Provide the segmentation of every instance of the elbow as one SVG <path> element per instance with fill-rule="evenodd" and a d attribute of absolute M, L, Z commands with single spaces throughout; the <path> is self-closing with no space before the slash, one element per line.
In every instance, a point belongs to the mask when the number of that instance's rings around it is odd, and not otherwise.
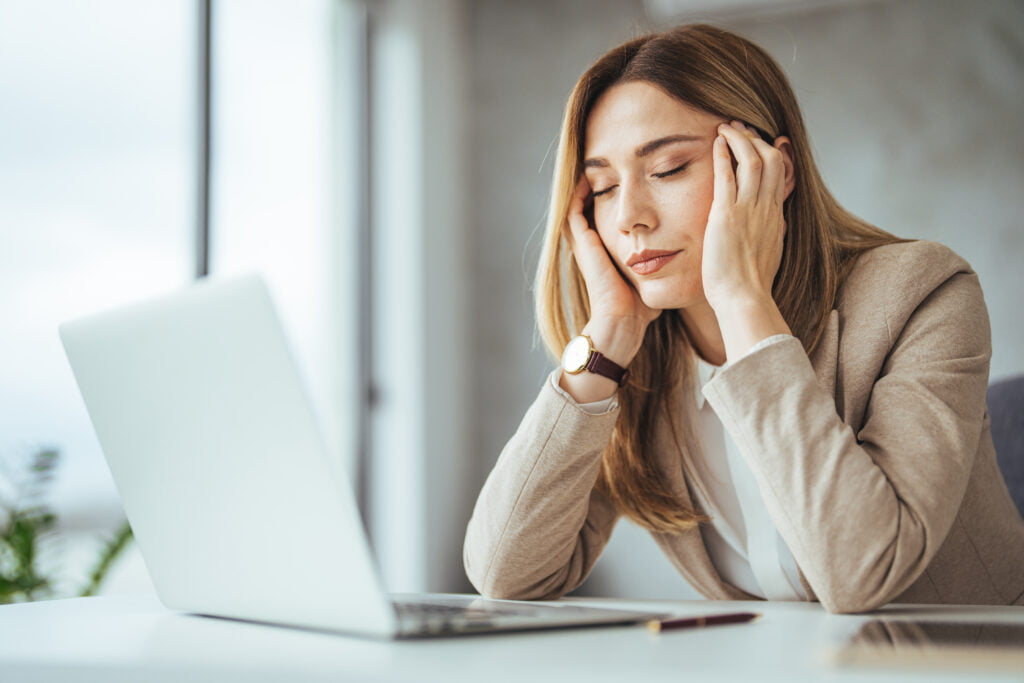
<path fill-rule="evenodd" d="M 856 614 L 874 611 L 892 601 L 897 593 L 898 585 L 890 581 L 865 577 L 835 577 L 828 581 L 820 582 L 818 586 L 813 586 L 816 598 L 830 614 Z"/>
<path fill-rule="evenodd" d="M 487 563 L 480 562 L 475 558 L 467 538 L 463 551 L 463 565 L 466 576 L 473 587 L 481 596 L 490 598 L 494 597 L 492 589 L 493 588 L 488 580 L 488 567 Z"/>
<path fill-rule="evenodd" d="M 484 578 L 471 575 L 467 572 L 470 582 L 480 595 L 485 598 L 499 600 L 523 600 L 552 599 L 529 588 L 501 578 L 492 576 Z"/>
<path fill-rule="evenodd" d="M 814 577 L 806 575 L 817 599 L 828 612 L 835 614 L 855 614 L 875 611 L 896 599 L 921 576 L 934 552 L 929 552 L 928 537 L 921 530 L 918 535 L 910 537 L 907 533 L 874 552 L 861 552 L 855 560 L 849 556 L 822 563 L 812 570 Z M 841 572 L 834 567 L 842 567 Z"/>
<path fill-rule="evenodd" d="M 489 599 L 512 600 L 551 600 L 560 598 L 566 591 L 562 590 L 564 583 L 553 584 L 549 581 L 535 582 L 508 567 L 503 568 L 500 563 L 475 561 L 468 549 L 464 554 L 464 566 L 467 577 L 474 588 L 481 596 Z"/>
<path fill-rule="evenodd" d="M 524 600 L 539 599 L 520 589 L 514 586 L 504 585 L 499 582 L 492 582 L 479 586 L 474 585 L 482 597 L 495 600 Z"/>
<path fill-rule="evenodd" d="M 490 577 L 486 567 L 478 569 L 467 554 L 464 558 L 464 566 L 467 578 L 477 593 L 486 598 L 493 599 L 521 599 L 512 586 L 507 585 L 503 582 Z"/>
<path fill-rule="evenodd" d="M 855 593 L 842 592 L 841 594 L 826 594 L 818 595 L 819 601 L 830 614 L 858 614 L 875 610 L 888 602 L 888 600 L 866 595 L 859 595 Z"/>
<path fill-rule="evenodd" d="M 560 598 L 563 594 L 559 591 L 545 590 L 545 586 L 536 584 L 530 585 L 527 581 L 516 580 L 516 577 L 504 572 L 494 570 L 487 572 L 473 572 L 467 564 L 467 575 L 472 585 L 482 597 L 499 600 L 550 600 Z"/>
<path fill-rule="evenodd" d="M 467 534 L 463 547 L 463 564 L 466 575 L 472 586 L 481 596 L 491 599 L 514 600 L 557 600 L 580 585 L 585 577 L 579 553 L 575 553 L 564 563 L 542 561 L 531 552 L 524 553 L 518 544 L 497 542 L 488 536 L 474 533 L 472 529 Z"/>
<path fill-rule="evenodd" d="M 843 572 L 831 571 L 820 571 L 809 573 L 806 577 L 813 591 L 812 599 L 816 599 L 830 614 L 855 614 L 873 611 L 889 602 L 893 595 L 892 568 L 891 563 L 874 563 L 870 566 L 850 568 Z"/>
<path fill-rule="evenodd" d="M 490 599 L 513 600 L 527 600 L 532 598 L 528 590 L 511 579 L 508 571 L 501 571 L 499 567 L 495 566 L 493 561 L 484 561 L 479 557 L 475 557 L 468 542 L 464 548 L 463 559 L 464 569 L 467 577 L 474 589 L 483 597 Z"/>

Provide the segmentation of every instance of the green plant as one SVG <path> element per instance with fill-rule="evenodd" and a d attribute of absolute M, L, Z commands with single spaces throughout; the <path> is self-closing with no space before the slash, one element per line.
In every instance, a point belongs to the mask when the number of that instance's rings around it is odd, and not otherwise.
<path fill-rule="evenodd" d="M 59 463 L 59 451 L 47 447 L 38 451 L 29 459 L 24 472 L 1 461 L 0 476 L 0 604 L 35 600 L 52 597 L 54 593 L 54 579 L 40 568 L 40 551 L 47 539 L 55 533 L 58 518 L 45 502 L 45 496 Z M 133 534 L 126 521 L 102 550 L 81 595 L 92 595 L 96 593 L 114 562 L 128 544 Z"/>
<path fill-rule="evenodd" d="M 3 524 L 0 530 L 0 603 L 37 599 L 49 596 L 52 590 L 51 580 L 40 574 L 37 564 L 41 539 L 52 531 L 56 524 L 56 517 L 43 502 L 43 494 L 52 478 L 59 459 L 57 450 L 43 449 L 36 453 L 29 463 L 27 473 L 5 472 L 11 501 L 0 499 L 0 512 L 3 516 Z"/>
<path fill-rule="evenodd" d="M 133 537 L 132 530 L 128 523 L 124 522 L 104 547 L 89 577 L 89 582 L 79 595 L 83 597 L 95 595 L 98 591 L 110 568 L 126 547 Z"/>

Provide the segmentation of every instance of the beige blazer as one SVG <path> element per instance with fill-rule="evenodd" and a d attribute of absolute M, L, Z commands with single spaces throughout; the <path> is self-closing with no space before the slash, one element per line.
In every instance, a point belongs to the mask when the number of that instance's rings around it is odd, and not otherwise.
<path fill-rule="evenodd" d="M 702 389 L 753 472 L 773 521 L 793 554 L 808 592 L 832 612 L 866 611 L 889 602 L 1024 605 L 1024 526 L 997 467 L 985 404 L 990 354 L 989 322 L 979 281 L 967 263 L 941 244 L 914 242 L 875 248 L 860 257 L 843 286 L 820 346 L 810 359 L 797 339 L 788 339 L 748 355 L 719 373 Z M 603 451 L 611 437 L 618 410 L 590 416 L 546 384 L 500 456 L 480 494 L 465 538 L 464 563 L 471 582 L 484 595 L 501 598 L 552 599 L 570 592 L 584 581 L 608 540 L 619 514 L 604 495 L 594 489 Z M 711 562 L 699 528 L 679 534 L 652 534 L 673 565 L 701 593 L 711 599 L 752 599 L 750 595 L 723 581 Z M 652 434 L 658 466 L 680 500 L 690 501 L 690 491 L 668 423 Z M 692 390 L 677 425 L 686 449 L 700 449 L 691 431 Z"/>

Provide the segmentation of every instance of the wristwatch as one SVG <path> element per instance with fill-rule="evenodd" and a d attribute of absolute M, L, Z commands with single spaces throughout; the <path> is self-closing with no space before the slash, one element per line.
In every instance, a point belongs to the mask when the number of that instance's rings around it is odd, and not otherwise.
<path fill-rule="evenodd" d="M 576 375 L 586 370 L 610 379 L 620 386 L 625 384 L 629 375 L 629 371 L 607 358 L 595 349 L 589 335 L 579 335 L 570 340 L 563 352 L 561 363 L 563 369 L 566 373 Z"/>

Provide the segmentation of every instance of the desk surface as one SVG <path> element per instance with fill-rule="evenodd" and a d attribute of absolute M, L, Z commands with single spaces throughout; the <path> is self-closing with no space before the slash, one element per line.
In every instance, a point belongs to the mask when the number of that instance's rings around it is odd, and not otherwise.
<path fill-rule="evenodd" d="M 691 615 L 748 610 L 762 612 L 764 618 L 748 624 L 653 634 L 642 626 L 608 627 L 414 641 L 388 642 L 179 614 L 164 609 L 153 596 L 117 596 L 0 606 L 0 679 L 7 683 L 19 681 L 258 681 L 475 681 L 485 683 L 504 681 L 768 681 L 821 680 L 878 682 L 885 681 L 1024 681 L 1024 671 L 981 674 L 977 670 L 866 668 L 839 667 L 829 661 L 826 654 L 851 637 L 871 615 L 829 615 L 817 604 L 788 603 L 581 601 L 609 606 L 633 607 Z M 1024 623 L 1024 609 L 1012 607 L 889 607 L 881 613 L 886 617 Z"/>

